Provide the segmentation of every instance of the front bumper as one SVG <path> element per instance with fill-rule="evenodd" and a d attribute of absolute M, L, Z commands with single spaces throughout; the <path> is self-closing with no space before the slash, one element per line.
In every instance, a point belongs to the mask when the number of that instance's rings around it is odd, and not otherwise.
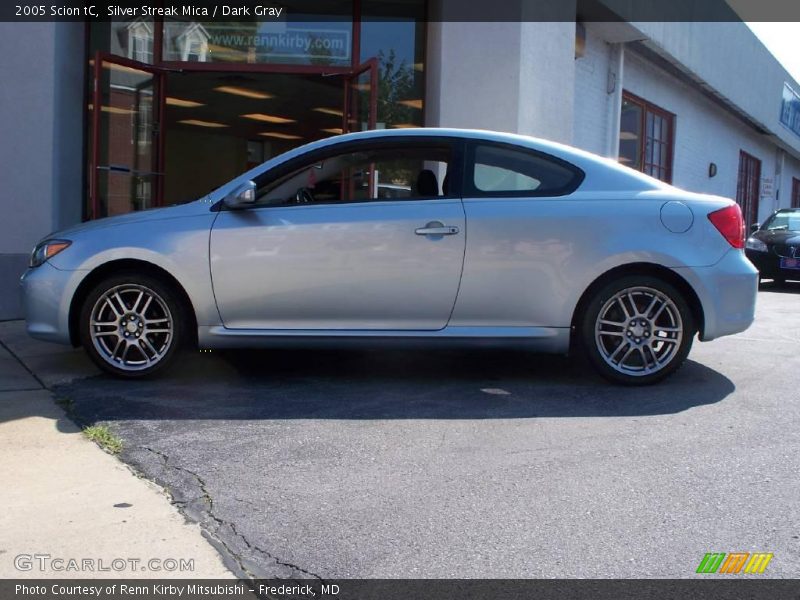
<path fill-rule="evenodd" d="M 86 272 L 82 271 L 66 271 L 55 268 L 48 261 L 40 266 L 26 271 L 20 280 L 23 310 L 28 334 L 37 339 L 58 343 L 71 344 L 69 326 L 69 312 L 71 300 Z"/>
<path fill-rule="evenodd" d="M 675 269 L 692 287 L 698 296 L 702 306 L 704 315 L 704 323 L 700 336 L 700 341 L 709 341 L 719 337 L 739 333 L 747 329 L 754 321 L 758 284 L 758 271 L 740 250 L 731 249 L 717 264 L 709 267 L 696 267 Z"/>
<path fill-rule="evenodd" d="M 780 267 L 780 257 L 773 253 L 769 252 L 763 252 L 747 249 L 746 254 L 747 258 L 755 265 L 761 277 L 769 279 L 777 278 L 795 280 L 800 280 L 800 269 L 785 269 Z"/>

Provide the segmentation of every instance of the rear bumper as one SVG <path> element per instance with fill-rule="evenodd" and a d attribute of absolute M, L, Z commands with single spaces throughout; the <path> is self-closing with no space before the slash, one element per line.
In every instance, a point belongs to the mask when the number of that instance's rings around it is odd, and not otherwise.
<path fill-rule="evenodd" d="M 780 266 L 780 257 L 772 253 L 750 250 L 746 250 L 746 256 L 755 266 L 759 272 L 760 276 L 769 279 L 778 278 L 796 280 L 800 280 L 800 269 L 782 269 Z"/>
<path fill-rule="evenodd" d="M 758 290 L 758 271 L 740 250 L 731 249 L 717 264 L 709 267 L 674 268 L 694 289 L 703 308 L 704 322 L 700 337 L 700 341 L 709 341 L 719 337 L 739 333 L 747 329 L 754 320 L 756 301 Z"/>
<path fill-rule="evenodd" d="M 57 269 L 47 262 L 36 268 L 27 270 L 20 280 L 23 310 L 28 334 L 36 339 L 70 345 L 69 318 L 70 303 L 79 284 L 85 275 L 86 271 L 65 271 Z"/>

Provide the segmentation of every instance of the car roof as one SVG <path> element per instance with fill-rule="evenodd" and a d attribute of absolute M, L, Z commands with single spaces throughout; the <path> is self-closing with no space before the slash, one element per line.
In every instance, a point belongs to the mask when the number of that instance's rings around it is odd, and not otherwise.
<path fill-rule="evenodd" d="M 392 138 L 435 137 L 483 141 L 509 144 L 551 155 L 575 165 L 585 173 L 585 177 L 579 188 L 580 192 L 607 192 L 612 190 L 630 192 L 662 190 L 667 191 L 678 191 L 673 186 L 623 165 L 617 161 L 557 142 L 525 135 L 477 129 L 445 128 L 426 128 L 379 129 L 333 136 L 297 147 L 273 158 L 224 185 L 216 191 L 223 194 L 249 179 L 255 178 L 266 170 L 310 152 L 344 143 Z"/>

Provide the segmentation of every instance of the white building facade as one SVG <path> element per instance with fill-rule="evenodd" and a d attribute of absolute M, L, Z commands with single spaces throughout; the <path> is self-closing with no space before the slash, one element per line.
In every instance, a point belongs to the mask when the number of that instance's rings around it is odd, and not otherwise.
<path fill-rule="evenodd" d="M 429 64 L 427 125 L 478 127 L 510 131 L 553 139 L 616 159 L 688 190 L 716 194 L 740 200 L 750 223 L 760 222 L 778 208 L 800 204 L 800 134 L 796 116 L 783 119 L 786 90 L 800 90 L 797 84 L 744 23 L 677 23 L 511 23 L 431 23 L 429 54 L 440 56 L 441 64 Z M 647 130 L 650 113 L 662 126 L 660 131 Z M 646 156 L 649 147 L 657 147 L 656 156 Z M 630 159 L 639 153 L 639 162 Z"/>

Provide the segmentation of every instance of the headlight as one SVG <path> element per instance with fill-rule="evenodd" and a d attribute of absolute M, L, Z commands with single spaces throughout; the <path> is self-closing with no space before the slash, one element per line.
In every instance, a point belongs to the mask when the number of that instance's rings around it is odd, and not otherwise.
<path fill-rule="evenodd" d="M 39 266 L 71 245 L 72 242 L 67 240 L 55 240 L 51 239 L 39 243 L 33 250 L 30 261 L 30 267 L 34 268 Z"/>
<path fill-rule="evenodd" d="M 746 242 L 746 248 L 751 250 L 763 252 L 767 252 L 768 250 L 767 245 L 762 241 L 753 237 L 749 237 Z"/>

